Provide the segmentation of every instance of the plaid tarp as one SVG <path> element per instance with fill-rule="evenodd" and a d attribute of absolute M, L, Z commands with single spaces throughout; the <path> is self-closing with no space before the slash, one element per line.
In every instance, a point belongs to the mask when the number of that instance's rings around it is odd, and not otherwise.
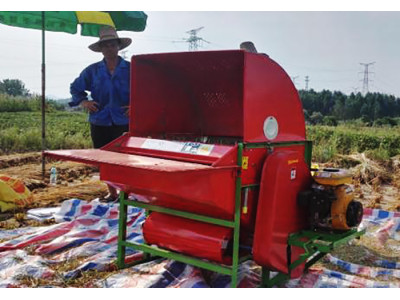
<path fill-rule="evenodd" d="M 75 199 L 65 200 L 54 217 L 57 223 L 53 225 L 0 231 L 0 266 L 0 287 L 24 287 L 24 279 L 31 277 L 47 279 L 55 286 L 60 286 L 63 281 L 80 277 L 83 272 L 91 270 L 104 271 L 116 271 L 115 261 L 117 254 L 118 216 L 118 204 L 102 204 L 96 199 L 90 202 Z M 184 288 L 209 287 L 230 287 L 230 277 L 204 270 L 171 260 L 158 260 L 119 271 L 102 280 L 94 280 L 88 286 L 112 288 L 133 287 L 180 287 Z M 325 260 L 336 267 L 334 271 L 324 268 L 312 268 L 300 278 L 288 281 L 285 287 L 400 287 L 400 262 L 380 259 L 371 252 L 369 259 L 375 266 L 364 266 L 345 261 L 328 254 Z M 363 221 L 360 226 L 367 228 L 367 233 L 384 246 L 391 247 L 400 254 L 400 213 L 373 209 L 365 209 Z M 144 210 L 128 207 L 128 220 L 127 241 L 143 242 L 141 226 L 145 218 Z M 241 264 L 239 272 L 239 287 L 257 287 L 260 282 L 260 268 L 251 261 Z M 53 265 L 76 259 L 81 258 L 81 264 L 73 270 L 60 274 L 54 271 Z M 141 254 L 127 247 L 127 261 L 132 262 L 142 258 Z"/>

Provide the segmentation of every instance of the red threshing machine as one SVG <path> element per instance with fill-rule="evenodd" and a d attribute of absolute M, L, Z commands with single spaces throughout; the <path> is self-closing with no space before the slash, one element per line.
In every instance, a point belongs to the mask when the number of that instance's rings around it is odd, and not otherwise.
<path fill-rule="evenodd" d="M 236 286 L 238 266 L 243 260 L 252 259 L 263 269 L 262 284 L 268 287 L 279 281 L 298 276 L 310 265 L 338 245 L 364 233 L 354 229 L 359 223 L 362 213 L 350 196 L 331 209 L 336 200 L 333 185 L 329 188 L 328 197 L 318 189 L 311 188 L 314 181 L 310 173 L 311 143 L 306 140 L 304 115 L 298 93 L 285 71 L 268 56 L 233 50 L 218 51 L 152 54 L 133 56 L 131 62 L 131 91 L 129 132 L 100 149 L 46 151 L 46 156 L 98 165 L 101 179 L 120 189 L 120 219 L 117 263 L 121 268 L 125 267 L 125 248 L 131 247 L 144 252 L 147 259 L 159 255 L 232 276 L 232 286 Z M 144 208 L 150 212 L 143 226 L 144 244 L 126 242 L 126 213 L 128 205 Z M 345 229 L 331 225 L 335 213 L 346 224 L 346 218 L 352 220 Z M 323 221 L 328 228 L 318 231 L 317 225 L 310 228 L 309 220 L 318 225 Z M 278 271 L 277 277 L 269 278 L 269 270 Z"/>

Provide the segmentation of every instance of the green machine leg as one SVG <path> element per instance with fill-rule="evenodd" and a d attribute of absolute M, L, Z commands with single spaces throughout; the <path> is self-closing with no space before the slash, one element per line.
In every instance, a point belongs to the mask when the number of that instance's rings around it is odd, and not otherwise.
<path fill-rule="evenodd" d="M 275 276 L 271 278 L 271 271 L 264 267 L 262 267 L 261 282 L 260 287 L 265 288 L 271 288 L 277 285 L 279 285 L 287 281 L 290 277 L 288 274 L 279 273 L 275 275 Z"/>
<path fill-rule="evenodd" d="M 300 255 L 298 259 L 288 265 L 289 274 L 279 273 L 272 278 L 270 278 L 270 272 L 266 268 L 262 268 L 262 272 L 261 287 L 271 287 L 282 284 L 290 279 L 290 272 L 301 264 L 305 263 L 305 271 L 323 257 L 334 250 L 339 246 L 344 244 L 354 238 L 358 238 L 365 233 L 365 229 L 359 231 L 356 229 L 355 229 L 344 232 L 334 233 L 311 231 L 303 231 L 296 233 L 290 235 L 288 239 L 288 251 L 291 251 L 292 246 L 303 248 L 304 253 Z"/>
<path fill-rule="evenodd" d="M 312 141 L 306 141 L 305 144 L 305 160 L 309 168 L 311 168 L 312 156 Z"/>
<path fill-rule="evenodd" d="M 264 267 L 262 267 L 261 282 L 261 287 L 270 287 L 269 285 L 270 275 L 270 271 Z"/>
<path fill-rule="evenodd" d="M 119 227 L 118 242 L 117 263 L 118 268 L 123 269 L 125 266 L 125 252 L 126 248 L 124 244 L 126 240 L 127 220 L 127 206 L 125 203 L 125 194 L 122 190 L 119 195 Z"/>
<path fill-rule="evenodd" d="M 236 179 L 235 204 L 234 228 L 233 243 L 233 254 L 232 252 L 233 257 L 232 268 L 231 283 L 231 287 L 234 288 L 237 286 L 238 277 L 239 259 L 239 242 L 240 228 L 241 206 L 241 193 L 242 189 L 241 178 L 241 172 L 243 148 L 243 144 L 239 143 L 238 146 L 238 161 L 239 171 L 238 175 Z"/>

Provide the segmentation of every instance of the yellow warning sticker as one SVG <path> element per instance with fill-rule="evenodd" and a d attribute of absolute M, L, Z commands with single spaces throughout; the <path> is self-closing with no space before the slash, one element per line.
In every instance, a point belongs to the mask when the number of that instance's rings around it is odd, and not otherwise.
<path fill-rule="evenodd" d="M 248 168 L 248 161 L 249 157 L 247 156 L 243 156 L 242 159 L 242 169 L 247 170 Z"/>
<path fill-rule="evenodd" d="M 289 160 L 288 162 L 288 165 L 295 164 L 293 163 L 297 163 L 300 161 L 297 159 L 293 160 Z"/>

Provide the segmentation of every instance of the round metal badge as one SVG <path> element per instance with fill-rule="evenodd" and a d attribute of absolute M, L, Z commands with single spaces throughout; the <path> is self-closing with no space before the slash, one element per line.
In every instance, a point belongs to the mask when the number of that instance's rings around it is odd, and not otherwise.
<path fill-rule="evenodd" d="M 264 132 L 264 134 L 268 140 L 273 140 L 277 137 L 279 128 L 278 127 L 278 123 L 275 117 L 270 116 L 265 119 L 263 128 Z"/>

